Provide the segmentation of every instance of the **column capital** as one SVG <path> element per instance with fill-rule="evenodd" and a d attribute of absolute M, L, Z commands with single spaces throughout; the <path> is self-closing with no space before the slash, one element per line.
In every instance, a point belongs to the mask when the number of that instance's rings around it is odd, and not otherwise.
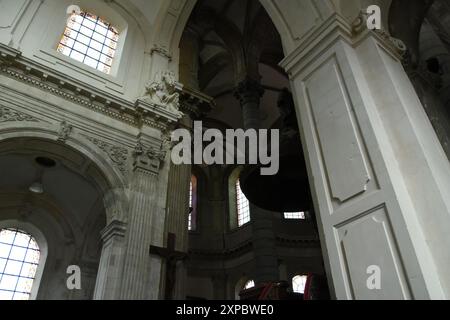
<path fill-rule="evenodd" d="M 151 146 L 149 147 L 145 147 L 140 137 L 139 136 L 133 154 L 134 159 L 133 164 L 133 171 L 139 171 L 152 174 L 158 175 L 160 168 L 162 164 L 165 160 L 167 155 L 171 148 L 171 143 L 170 136 L 168 135 L 163 138 L 160 147 Z"/>
<path fill-rule="evenodd" d="M 118 220 L 114 220 L 106 226 L 101 232 L 101 237 L 104 243 L 106 243 L 111 239 L 117 236 L 122 237 L 124 237 L 126 232 L 127 227 L 127 223 Z"/>
<path fill-rule="evenodd" d="M 264 93 L 264 89 L 261 85 L 260 82 L 251 78 L 247 78 L 240 82 L 239 82 L 234 92 L 234 96 L 240 101 L 241 105 L 251 102 L 258 103 L 260 99 Z"/>

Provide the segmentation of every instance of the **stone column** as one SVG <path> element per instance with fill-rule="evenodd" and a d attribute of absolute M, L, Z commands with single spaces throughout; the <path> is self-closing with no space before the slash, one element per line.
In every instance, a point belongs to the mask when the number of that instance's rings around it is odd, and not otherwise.
<path fill-rule="evenodd" d="M 444 249 L 450 246 L 450 164 L 410 81 L 401 64 L 403 46 L 385 32 L 365 30 L 358 34 L 340 16 L 329 16 L 321 33 L 306 37 L 299 47 L 290 53 L 282 63 L 290 77 L 306 156 L 309 178 L 330 287 L 334 297 L 341 299 L 446 299 L 450 297 L 449 251 Z M 371 275 L 380 280 L 380 286 L 368 283 Z"/>
<path fill-rule="evenodd" d="M 250 206 L 252 223 L 252 238 L 255 261 L 254 279 L 257 284 L 279 281 L 278 261 L 276 249 L 276 242 L 273 224 L 273 213 L 269 211 L 259 208 L 253 205 Z"/>
<path fill-rule="evenodd" d="M 171 164 L 168 183 L 167 210 L 165 233 L 165 241 L 166 241 L 168 233 L 172 233 L 176 235 L 176 250 L 182 252 L 188 252 L 188 233 L 189 195 L 189 186 L 192 172 L 192 168 L 190 164 L 175 165 Z M 213 98 L 207 96 L 195 90 L 185 87 L 181 93 L 180 108 L 184 115 L 180 122 L 179 126 L 188 130 L 192 130 L 193 126 L 193 120 L 198 118 L 210 111 L 213 105 Z M 186 266 L 184 261 L 179 261 L 177 264 L 176 281 L 173 294 L 173 299 L 185 299 L 187 276 Z"/>
<path fill-rule="evenodd" d="M 259 108 L 260 104 L 260 99 L 263 95 L 264 91 L 259 82 L 250 78 L 248 78 L 239 83 L 235 91 L 235 96 L 239 101 L 241 105 L 242 109 L 242 114 L 244 125 L 244 129 L 259 129 L 261 120 L 260 112 Z"/>
<path fill-rule="evenodd" d="M 126 240 L 126 246 L 120 299 L 134 299 L 139 300 L 147 298 L 147 291 L 146 284 L 148 283 L 150 260 L 149 249 L 152 242 L 152 224 L 153 216 L 157 209 L 158 205 L 157 201 L 158 197 L 158 176 L 161 163 L 165 156 L 157 147 L 145 151 L 140 140 L 134 154 L 133 172 L 130 184 L 130 202 Z M 151 283 L 150 285 L 159 287 L 160 283 Z"/>
<path fill-rule="evenodd" d="M 261 209 L 251 204 L 250 210 L 252 225 L 252 238 L 255 257 L 255 262 L 254 279 L 257 285 L 278 280 L 278 265 L 275 244 L 275 237 L 272 224 L 273 213 Z M 263 95 L 264 91 L 259 82 L 248 78 L 239 83 L 235 93 L 236 98 L 239 100 L 242 108 L 242 113 L 244 124 L 244 129 L 259 129 L 261 125 L 260 110 L 260 99 Z"/>
<path fill-rule="evenodd" d="M 124 251 L 125 247 L 125 240 L 126 224 L 117 220 L 113 220 L 102 232 L 102 236 L 103 246 L 100 261 L 96 285 L 94 293 L 94 300 L 117 300 L 120 296 L 120 290 Z"/>

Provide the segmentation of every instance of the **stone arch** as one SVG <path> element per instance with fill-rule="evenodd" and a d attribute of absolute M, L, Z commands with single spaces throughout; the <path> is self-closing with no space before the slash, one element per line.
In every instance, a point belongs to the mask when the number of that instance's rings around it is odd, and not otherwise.
<path fill-rule="evenodd" d="M 287 55 L 293 51 L 307 34 L 311 33 L 318 25 L 332 15 L 336 10 L 333 0 L 329 0 L 318 2 L 311 0 L 284 1 L 266 0 L 259 0 L 270 17 L 281 37 L 285 54 Z M 156 45 L 166 49 L 172 58 L 171 65 L 171 69 L 178 70 L 179 56 L 179 44 L 188 20 L 198 0 L 188 0 L 180 1 L 172 0 L 160 22 L 159 32 L 160 36 L 156 39 Z"/>
<path fill-rule="evenodd" d="M 22 123 L 14 123 L 2 125 L 0 129 L 0 147 L 6 143 L 10 143 L 12 148 L 14 140 L 22 138 L 33 138 L 44 142 L 56 144 L 81 155 L 90 161 L 93 165 L 93 169 L 90 176 L 94 181 L 98 190 L 102 196 L 106 212 L 107 220 L 107 224 L 115 220 L 122 221 L 126 219 L 126 201 L 124 193 L 126 186 L 126 181 L 119 169 L 115 168 L 111 161 L 106 157 L 98 147 L 88 140 L 80 135 L 75 133 L 70 136 L 64 143 L 58 142 L 59 137 L 58 132 L 60 130 L 51 125 L 47 124 L 31 122 L 26 122 Z"/>

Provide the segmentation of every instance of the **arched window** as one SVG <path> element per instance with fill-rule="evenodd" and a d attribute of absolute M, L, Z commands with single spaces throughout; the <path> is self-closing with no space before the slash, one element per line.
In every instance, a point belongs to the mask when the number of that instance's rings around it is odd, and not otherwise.
<path fill-rule="evenodd" d="M 191 231 L 195 231 L 197 227 L 197 180 L 196 176 L 192 175 L 191 178 L 189 190 L 189 205 L 190 211 L 189 209 L 188 226 L 188 230 Z"/>
<path fill-rule="evenodd" d="M 306 218 L 305 212 L 285 212 L 284 214 L 284 218 L 290 220 L 305 220 Z"/>
<path fill-rule="evenodd" d="M 293 276 L 292 282 L 293 292 L 298 293 L 304 294 L 307 277 L 306 275 L 298 275 L 294 277 Z"/>
<path fill-rule="evenodd" d="M 110 73 L 117 46 L 119 35 L 119 31 L 109 23 L 97 16 L 86 12 L 73 13 L 69 19 L 66 28 L 58 46 L 57 51 L 69 57 L 107 74 Z"/>
<path fill-rule="evenodd" d="M 250 204 L 244 193 L 242 191 L 240 186 L 239 177 L 243 167 L 238 167 L 232 171 L 228 179 L 229 210 L 229 225 L 230 229 L 235 229 L 244 225 L 251 221 L 250 212 Z"/>
<path fill-rule="evenodd" d="M 237 211 L 238 227 L 240 227 L 244 225 L 249 222 L 250 222 L 250 207 L 248 199 L 246 197 L 242 191 L 240 186 L 240 182 L 238 178 L 235 185 L 236 191 L 236 203 Z"/>
<path fill-rule="evenodd" d="M 254 280 L 250 280 L 245 283 L 247 284 L 245 284 L 243 289 L 246 290 L 250 289 L 254 287 L 255 287 L 255 283 Z"/>
<path fill-rule="evenodd" d="M 29 234 L 16 228 L 0 229 L 0 300 L 28 300 L 30 297 L 37 270 L 39 263 L 41 253 L 38 245 L 34 238 Z"/>

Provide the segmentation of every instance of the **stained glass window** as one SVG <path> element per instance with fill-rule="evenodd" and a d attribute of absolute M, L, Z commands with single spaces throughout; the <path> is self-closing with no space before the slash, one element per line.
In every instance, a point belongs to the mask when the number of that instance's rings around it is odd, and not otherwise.
<path fill-rule="evenodd" d="M 250 222 L 250 208 L 248 199 L 245 196 L 241 189 L 239 180 L 237 180 L 236 183 L 236 200 L 237 208 L 238 226 L 240 227 L 249 222 Z"/>
<path fill-rule="evenodd" d="M 306 219 L 305 213 L 303 212 L 286 212 L 284 213 L 284 217 L 285 219 L 298 220 L 302 220 Z"/>
<path fill-rule="evenodd" d="M 29 300 L 40 257 L 40 251 L 38 245 L 31 235 L 17 229 L 12 228 L 10 229 L 2 229 L 0 232 L 0 300 Z"/>
<path fill-rule="evenodd" d="M 109 23 L 94 15 L 84 12 L 72 14 L 68 21 L 66 28 L 58 46 L 57 51 L 65 55 L 96 69 L 108 74 L 110 73 L 114 57 L 116 52 L 119 35 L 118 31 Z"/>
<path fill-rule="evenodd" d="M 305 275 L 296 275 L 292 280 L 293 291 L 296 293 L 300 293 L 303 294 L 305 290 L 306 280 L 307 282 L 307 276 Z"/>

